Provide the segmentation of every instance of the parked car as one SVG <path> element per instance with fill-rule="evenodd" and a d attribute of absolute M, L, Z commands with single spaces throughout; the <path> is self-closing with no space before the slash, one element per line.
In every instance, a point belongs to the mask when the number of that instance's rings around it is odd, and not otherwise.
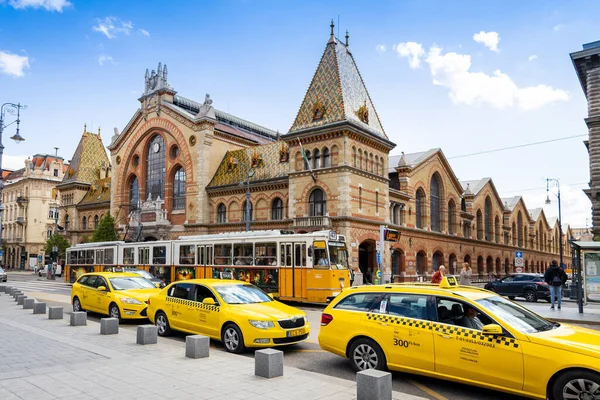
<path fill-rule="evenodd" d="M 0 267 L 0 281 L 3 282 L 7 282 L 7 275 L 6 271 L 2 270 L 4 269 Z"/>
<path fill-rule="evenodd" d="M 165 282 L 149 273 L 148 271 L 139 269 L 134 269 L 136 270 L 126 270 L 126 272 L 133 273 L 137 274 L 149 280 L 158 287 L 162 289 L 166 286 Z"/>
<path fill-rule="evenodd" d="M 530 273 L 520 273 L 509 275 L 501 279 L 487 283 L 484 288 L 486 289 L 507 297 L 512 300 L 519 296 L 530 302 L 535 302 L 539 299 L 544 299 L 550 302 L 550 293 L 549 288 L 542 274 Z"/>

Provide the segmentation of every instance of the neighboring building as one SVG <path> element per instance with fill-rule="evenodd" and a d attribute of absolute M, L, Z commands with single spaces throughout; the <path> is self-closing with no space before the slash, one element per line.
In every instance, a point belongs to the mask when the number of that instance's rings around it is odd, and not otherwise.
<path fill-rule="evenodd" d="M 383 127 L 346 41 L 342 42 L 335 38 L 332 25 L 330 36 L 319 64 L 289 131 L 281 136 L 276 132 L 214 108 L 209 95 L 200 103 L 181 96 L 169 85 L 166 65 L 146 74 L 144 94 L 139 98 L 141 105 L 121 133 L 115 132 L 109 148 L 117 173 L 112 177 L 111 208 L 112 215 L 130 215 L 118 226 L 128 239 L 155 240 L 198 234 L 245 230 L 246 191 L 250 188 L 250 211 L 251 229 L 291 229 L 302 232 L 331 228 L 344 235 L 349 243 L 351 265 L 368 275 L 376 269 L 376 244 L 381 224 L 400 230 L 402 236 L 399 243 L 386 243 L 383 259 L 386 279 L 392 275 L 401 281 L 430 276 L 441 264 L 450 265 L 452 273 L 465 260 L 483 277 L 512 272 L 515 252 L 523 252 L 525 271 L 543 271 L 552 259 L 557 259 L 561 241 L 557 222 L 550 223 L 541 210 L 528 210 L 521 197 L 501 199 L 491 178 L 460 182 L 440 149 L 396 156 L 388 155 L 396 145 L 390 141 Z M 561 243 L 566 249 L 566 234 Z"/>
<path fill-rule="evenodd" d="M 56 185 L 61 181 L 68 166 L 64 162 L 62 156 L 37 154 L 24 161 L 25 167 L 10 173 L 4 177 L 4 188 L 2 192 L 2 202 L 4 209 L 2 225 L 2 234 L 4 253 L 3 263 L 8 267 L 23 269 L 39 265 L 38 260 L 45 260 L 45 244 L 50 235 L 54 232 L 56 224 L 55 216 L 58 211 L 59 200 Z"/>
<path fill-rule="evenodd" d="M 588 103 L 588 116 L 584 119 L 587 125 L 589 132 L 589 139 L 584 142 L 589 152 L 590 168 L 590 188 L 584 190 L 592 204 L 592 235 L 594 241 L 600 241 L 600 41 L 583 44 L 583 50 L 576 52 L 570 54 L 575 69 Z"/>
<path fill-rule="evenodd" d="M 60 220 L 61 232 L 71 244 L 81 243 L 91 238 L 93 232 L 106 212 L 110 210 L 110 197 L 111 173 L 110 163 L 100 135 L 100 128 L 97 135 L 88 131 L 84 125 L 84 131 L 66 173 L 58 186 L 61 198 L 61 205 Z"/>

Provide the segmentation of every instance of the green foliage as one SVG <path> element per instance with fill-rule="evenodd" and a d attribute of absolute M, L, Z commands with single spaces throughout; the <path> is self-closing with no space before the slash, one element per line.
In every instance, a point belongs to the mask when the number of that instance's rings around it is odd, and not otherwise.
<path fill-rule="evenodd" d="M 99 223 L 98 227 L 93 233 L 92 237 L 91 242 L 99 242 L 114 241 L 118 240 L 114 225 L 115 223 L 113 217 L 107 212 Z"/>
<path fill-rule="evenodd" d="M 51 253 L 54 246 L 58 247 L 59 258 L 64 259 L 65 257 L 65 251 L 70 245 L 68 241 L 62 236 L 58 234 L 54 234 L 46 241 L 45 253 L 49 255 Z"/>

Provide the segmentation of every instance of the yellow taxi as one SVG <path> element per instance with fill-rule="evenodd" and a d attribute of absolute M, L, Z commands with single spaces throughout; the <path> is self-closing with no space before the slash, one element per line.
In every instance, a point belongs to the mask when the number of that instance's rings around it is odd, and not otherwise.
<path fill-rule="evenodd" d="M 172 283 L 149 298 L 148 317 L 157 327 L 159 336 L 168 336 L 172 329 L 189 333 L 205 335 L 223 342 L 227 351 L 240 354 L 247 347 L 270 347 L 298 343 L 307 339 L 310 332 L 310 326 L 306 318 L 306 314 L 300 310 L 274 300 L 257 287 L 241 281 L 210 279 L 196 279 Z"/>
<path fill-rule="evenodd" d="M 151 281 L 134 273 L 103 272 L 82 274 L 72 287 L 71 300 L 73 307 L 73 311 L 80 311 L 87 310 L 108 315 L 113 318 L 124 319 L 139 319 L 146 318 L 147 301 L 149 296 L 160 291 Z"/>
<path fill-rule="evenodd" d="M 439 284 L 396 284 L 354 287 L 343 290 L 322 312 L 319 342 L 322 349 L 349 359 L 353 367 L 358 371 L 373 368 L 407 372 L 479 386 L 532 398 L 560 400 L 566 399 L 600 400 L 600 332 L 547 320 L 524 307 L 487 290 L 457 285 L 454 277 L 447 277 Z"/>

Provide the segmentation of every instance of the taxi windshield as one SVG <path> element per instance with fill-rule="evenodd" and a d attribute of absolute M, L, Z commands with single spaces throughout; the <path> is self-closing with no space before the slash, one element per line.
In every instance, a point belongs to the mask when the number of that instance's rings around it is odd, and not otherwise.
<path fill-rule="evenodd" d="M 476 300 L 477 303 L 488 310 L 493 313 L 508 324 L 517 329 L 523 333 L 533 333 L 545 331 L 553 329 L 559 325 L 543 318 L 523 307 L 499 296 L 495 296 Z"/>
<path fill-rule="evenodd" d="M 134 270 L 136 271 L 131 271 L 129 272 L 135 273 L 149 280 L 154 279 L 153 275 L 148 272 L 149 271 L 141 270 Z"/>
<path fill-rule="evenodd" d="M 117 277 L 115 278 L 109 278 L 111 285 L 114 290 L 142 289 L 155 289 L 154 284 L 147 279 L 142 277 Z"/>
<path fill-rule="evenodd" d="M 333 269 L 348 269 L 348 264 L 346 247 L 345 247 L 344 243 L 338 243 L 330 242 L 329 244 L 330 264 Z"/>
<path fill-rule="evenodd" d="M 260 289 L 252 285 L 223 285 L 221 286 L 214 286 L 214 288 L 219 294 L 225 303 L 232 304 L 250 304 L 268 302 L 273 300 Z"/>

